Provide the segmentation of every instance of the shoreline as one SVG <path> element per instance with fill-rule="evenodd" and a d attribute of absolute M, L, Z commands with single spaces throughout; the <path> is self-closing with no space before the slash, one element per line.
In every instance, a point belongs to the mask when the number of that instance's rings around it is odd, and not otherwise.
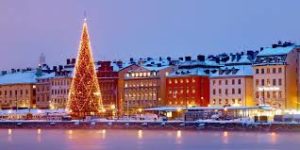
<path fill-rule="evenodd" d="M 25 121 L 0 121 L 0 129 L 122 129 L 126 130 L 130 129 L 141 130 L 175 130 L 208 131 L 237 131 L 258 132 L 256 131 L 265 132 L 300 132 L 300 123 L 253 123 L 231 122 L 185 122 L 181 121 L 171 122 L 150 122 L 142 121 L 144 122 L 138 121 L 124 121 L 120 122 L 108 121 L 102 122 L 104 121 L 64 121 Z"/>

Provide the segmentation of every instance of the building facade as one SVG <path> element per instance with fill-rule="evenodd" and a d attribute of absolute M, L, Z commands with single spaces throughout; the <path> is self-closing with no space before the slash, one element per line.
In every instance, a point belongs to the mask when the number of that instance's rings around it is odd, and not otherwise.
<path fill-rule="evenodd" d="M 248 87 L 252 87 L 253 81 L 253 80 L 252 76 L 228 76 L 226 77 L 212 77 L 210 80 L 210 106 L 252 106 L 254 105 L 253 100 L 253 89 Z"/>
<path fill-rule="evenodd" d="M 0 105 L 1 109 L 24 109 L 35 108 L 36 106 L 36 72 L 34 71 L 29 70 L 25 71 L 25 70 L 21 71 L 17 70 L 12 70 L 12 72 L 10 73 L 3 73 L 0 77 Z"/>
<path fill-rule="evenodd" d="M 209 77 L 207 76 L 203 76 L 190 73 L 193 71 L 190 71 L 190 72 L 186 74 L 182 72 L 180 72 L 184 74 L 173 76 L 175 75 L 169 76 L 167 77 L 166 84 L 166 105 L 171 106 L 184 106 L 189 107 L 200 106 L 204 106 L 202 107 L 208 106 L 209 102 Z"/>
<path fill-rule="evenodd" d="M 98 69 L 97 74 L 98 80 L 100 87 L 101 95 L 104 108 L 107 112 L 115 113 L 118 110 L 116 109 L 118 104 L 117 99 L 118 95 L 118 66 L 114 64 L 113 65 L 111 61 L 100 61 L 96 64 L 99 66 Z"/>
<path fill-rule="evenodd" d="M 140 109 L 154 107 L 159 106 L 164 104 L 165 94 L 164 92 L 166 87 L 161 85 L 165 85 L 166 78 L 166 74 L 168 74 L 172 69 L 172 67 L 168 66 L 155 66 L 157 67 L 149 66 L 140 66 L 135 69 L 128 71 L 125 76 L 124 81 L 124 98 L 123 107 L 127 113 L 136 112 Z"/>
<path fill-rule="evenodd" d="M 65 109 L 67 104 L 68 96 L 70 87 L 72 80 L 72 72 L 68 71 L 59 71 L 58 73 L 57 71 L 55 77 L 49 79 L 50 85 L 50 92 L 51 90 L 50 97 L 50 102 L 49 107 L 52 109 Z"/>
<path fill-rule="evenodd" d="M 50 92 L 51 94 L 50 86 L 51 88 L 50 77 L 51 79 L 54 75 L 54 73 L 52 73 L 46 76 L 45 76 L 38 78 L 37 77 L 36 92 L 36 107 L 40 109 L 49 109 L 50 107 Z"/>
<path fill-rule="evenodd" d="M 253 88 L 255 95 L 255 102 L 258 104 L 267 104 L 277 109 L 299 109 L 299 84 L 298 86 L 299 78 L 299 47 L 291 43 L 286 43 L 282 44 L 278 43 L 280 44 L 275 44 L 271 47 L 262 49 L 258 55 L 255 62 L 253 66 L 254 73 L 253 78 Z"/>

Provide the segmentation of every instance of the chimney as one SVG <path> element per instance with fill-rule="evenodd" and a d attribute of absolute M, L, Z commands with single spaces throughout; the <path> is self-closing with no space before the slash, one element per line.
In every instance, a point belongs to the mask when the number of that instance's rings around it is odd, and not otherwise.
<path fill-rule="evenodd" d="M 186 56 L 185 59 L 185 61 L 191 61 L 191 56 Z"/>
<path fill-rule="evenodd" d="M 59 65 L 59 71 L 63 70 L 63 66 L 61 65 Z"/>
<path fill-rule="evenodd" d="M 2 71 L 1 75 L 2 74 L 3 75 L 7 74 L 7 71 Z"/>
<path fill-rule="evenodd" d="M 170 63 L 171 60 L 171 57 L 169 56 L 168 55 L 167 59 Z"/>
<path fill-rule="evenodd" d="M 57 66 L 53 66 L 53 71 L 56 72 L 57 72 Z"/>
<path fill-rule="evenodd" d="M 70 63 L 70 59 L 67 59 L 67 65 L 71 64 Z"/>
<path fill-rule="evenodd" d="M 162 61 L 162 57 L 159 57 L 159 61 Z"/>
<path fill-rule="evenodd" d="M 130 61 L 131 64 L 132 62 L 133 64 L 134 60 L 131 56 Z"/>
<path fill-rule="evenodd" d="M 218 57 L 215 58 L 216 63 L 220 64 L 218 63 L 220 63 L 220 58 Z"/>
<path fill-rule="evenodd" d="M 203 55 L 198 55 L 197 58 L 198 61 L 204 62 L 205 60 L 205 56 Z"/>
<path fill-rule="evenodd" d="M 75 64 L 76 63 L 76 59 L 74 58 L 72 58 L 71 64 Z"/>
<path fill-rule="evenodd" d="M 118 61 L 117 62 L 117 66 L 120 68 L 124 67 L 123 66 L 123 62 L 120 60 Z"/>
<path fill-rule="evenodd" d="M 183 61 L 183 57 L 179 57 L 179 60 L 182 61 Z"/>
<path fill-rule="evenodd" d="M 231 57 L 231 61 L 234 61 L 236 57 L 236 55 L 232 54 Z"/>

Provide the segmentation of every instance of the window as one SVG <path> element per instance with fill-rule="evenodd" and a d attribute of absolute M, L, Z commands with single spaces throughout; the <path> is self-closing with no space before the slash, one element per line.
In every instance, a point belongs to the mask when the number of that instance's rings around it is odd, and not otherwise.
<path fill-rule="evenodd" d="M 229 101 L 228 103 L 228 99 L 225 99 L 225 104 L 228 105 Z"/>
<path fill-rule="evenodd" d="M 217 94 L 216 93 L 216 90 L 214 88 L 213 90 L 213 95 Z"/>
<path fill-rule="evenodd" d="M 259 92 L 257 92 L 255 94 L 257 99 L 258 97 L 259 99 Z"/>
<path fill-rule="evenodd" d="M 278 84 L 280 87 L 282 84 L 282 79 L 279 79 Z"/>
<path fill-rule="evenodd" d="M 273 68 L 272 70 L 272 74 L 273 72 L 275 75 L 276 71 L 276 68 Z"/>
<path fill-rule="evenodd" d="M 239 87 L 238 92 L 238 94 L 241 94 L 241 89 Z"/>
<path fill-rule="evenodd" d="M 242 100 L 240 99 L 238 99 L 238 104 L 241 104 Z"/>
<path fill-rule="evenodd" d="M 256 74 L 259 74 L 259 69 L 256 69 Z"/>
<path fill-rule="evenodd" d="M 195 83 L 195 79 L 193 78 L 192 77 L 192 82 Z"/>
<path fill-rule="evenodd" d="M 266 85 L 269 86 L 270 84 L 270 79 L 267 79 L 266 82 L 267 82 Z"/>
<path fill-rule="evenodd" d="M 269 75 L 270 71 L 270 68 L 267 68 L 267 72 Z"/>
<path fill-rule="evenodd" d="M 279 68 L 278 71 L 280 73 L 282 73 L 282 68 Z"/>
<path fill-rule="evenodd" d="M 273 81 L 272 85 L 275 86 L 276 86 L 276 79 L 273 79 Z"/>
<path fill-rule="evenodd" d="M 219 94 L 222 94 L 222 90 L 220 88 L 219 90 Z"/>
<path fill-rule="evenodd" d="M 232 85 L 236 84 L 235 83 L 235 80 L 233 78 L 232 80 Z"/>
<path fill-rule="evenodd" d="M 240 86 L 241 82 L 241 79 L 238 79 L 238 83 Z"/>
<path fill-rule="evenodd" d="M 213 99 L 213 105 L 217 104 L 216 103 L 216 99 Z"/>
<path fill-rule="evenodd" d="M 265 80 L 263 78 L 261 81 L 261 85 L 264 86 L 265 84 Z"/>
<path fill-rule="evenodd" d="M 275 98 L 276 98 L 276 91 L 273 91 L 272 93 L 272 97 Z"/>
<path fill-rule="evenodd" d="M 189 79 L 186 79 L 186 83 L 189 83 Z"/>
<path fill-rule="evenodd" d="M 223 84 L 222 83 L 222 80 L 219 80 L 219 85 Z"/>
<path fill-rule="evenodd" d="M 278 93 L 278 97 L 281 98 L 282 98 L 282 92 L 280 90 Z"/>
<path fill-rule="evenodd" d="M 264 69 L 261 69 L 261 74 L 264 74 Z"/>
<path fill-rule="evenodd" d="M 213 85 L 215 85 L 215 80 L 211 81 L 213 82 Z"/>
<path fill-rule="evenodd" d="M 260 85 L 259 84 L 259 80 L 257 78 L 256 80 L 256 86 Z"/>
<path fill-rule="evenodd" d="M 225 89 L 225 95 L 228 95 L 228 89 Z"/>
<path fill-rule="evenodd" d="M 228 85 L 228 80 L 225 80 L 225 85 Z"/>
<path fill-rule="evenodd" d="M 267 91 L 267 96 L 268 100 L 270 97 L 270 93 L 271 92 Z"/>
<path fill-rule="evenodd" d="M 235 104 L 235 99 L 232 99 L 232 104 Z"/>
<path fill-rule="evenodd" d="M 235 90 L 236 89 L 232 88 L 232 94 L 235 94 Z"/>
<path fill-rule="evenodd" d="M 222 100 L 220 98 L 219 100 L 219 105 L 223 104 L 222 103 Z"/>

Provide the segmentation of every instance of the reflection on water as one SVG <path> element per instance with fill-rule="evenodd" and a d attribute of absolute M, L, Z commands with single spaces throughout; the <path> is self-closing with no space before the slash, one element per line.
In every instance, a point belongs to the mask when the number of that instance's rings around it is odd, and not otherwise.
<path fill-rule="evenodd" d="M 228 144 L 229 143 L 228 139 L 229 141 L 228 137 L 228 133 L 229 132 L 225 131 L 223 133 L 223 139 L 222 137 L 223 140 L 223 144 Z"/>
<path fill-rule="evenodd" d="M 142 130 L 138 130 L 138 139 L 142 139 L 143 137 L 143 131 Z"/>
<path fill-rule="evenodd" d="M 8 129 L 8 135 L 11 135 L 12 133 L 12 129 Z"/>
<path fill-rule="evenodd" d="M 28 149 L 32 150 L 36 149 L 51 150 L 91 150 L 104 149 L 113 150 L 126 149 L 130 150 L 135 149 L 176 149 L 224 149 L 249 149 L 250 147 L 253 149 L 294 149 L 299 146 L 298 141 L 300 138 L 300 133 L 286 133 L 282 132 L 278 133 L 274 132 L 239 132 L 221 131 L 217 132 L 207 131 L 200 131 L 170 130 L 166 131 L 160 130 L 107 130 L 103 129 L 99 130 L 62 130 L 30 129 L 26 130 L 20 129 L 0 129 L 0 149 Z"/>

